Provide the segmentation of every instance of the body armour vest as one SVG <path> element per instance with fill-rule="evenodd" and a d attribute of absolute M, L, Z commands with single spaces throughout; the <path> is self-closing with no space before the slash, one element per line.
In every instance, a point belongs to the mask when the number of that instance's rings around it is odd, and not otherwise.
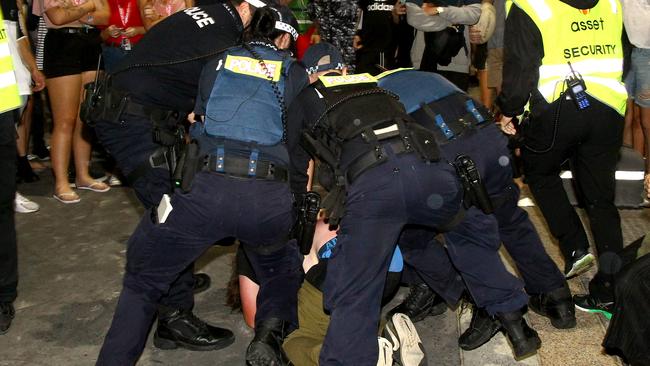
<path fill-rule="evenodd" d="M 316 88 L 323 96 L 327 105 L 327 112 L 314 124 L 314 129 L 324 129 L 331 135 L 342 141 L 350 140 L 368 130 L 385 127 L 397 120 L 409 119 L 403 106 L 395 95 L 377 86 L 376 79 L 368 74 L 360 74 L 356 75 L 336 76 L 321 76 Z"/>
<path fill-rule="evenodd" d="M 245 142 L 251 142 L 268 146 L 280 143 L 283 138 L 283 129 L 284 109 L 280 101 L 283 100 L 287 71 L 292 61 L 288 54 L 266 45 L 252 45 L 253 53 L 243 47 L 236 47 L 226 52 L 222 67 L 215 81 L 206 106 L 205 125 L 205 131 L 207 135 Z"/>
<path fill-rule="evenodd" d="M 368 74 L 341 76 L 321 76 L 316 87 L 325 100 L 327 107 L 326 111 L 313 126 L 310 133 L 303 137 L 307 142 L 307 146 L 312 146 L 318 156 L 341 174 L 347 175 L 348 181 L 367 169 L 384 161 L 386 157 L 380 144 L 383 140 L 394 139 L 401 139 L 400 152 L 417 152 L 426 160 L 438 160 L 438 151 L 433 134 L 414 122 L 404 109 L 397 96 L 385 89 L 378 87 L 375 78 Z"/>

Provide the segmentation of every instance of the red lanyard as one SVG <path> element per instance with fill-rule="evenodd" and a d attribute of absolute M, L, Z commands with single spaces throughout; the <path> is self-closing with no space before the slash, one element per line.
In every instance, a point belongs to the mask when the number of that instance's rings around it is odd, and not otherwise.
<path fill-rule="evenodd" d="M 131 0 L 127 0 L 126 9 L 124 9 L 121 5 L 119 0 L 117 0 L 117 6 L 119 14 L 122 24 L 123 27 L 126 27 L 129 20 L 133 5 L 133 1 Z"/>

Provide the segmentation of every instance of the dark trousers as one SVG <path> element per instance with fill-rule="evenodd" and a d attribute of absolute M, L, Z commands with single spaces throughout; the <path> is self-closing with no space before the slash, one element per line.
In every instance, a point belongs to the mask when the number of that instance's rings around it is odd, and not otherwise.
<path fill-rule="evenodd" d="M 564 100 L 561 106 L 556 138 L 553 140 L 554 128 L 554 116 L 558 100 L 546 111 L 529 122 L 524 128 L 524 133 L 526 144 L 536 150 L 545 150 L 553 143 L 552 149 L 545 153 L 536 153 L 527 148 L 522 149 L 526 181 L 546 221 L 553 236 L 558 239 L 562 253 L 565 259 L 571 258 L 573 251 L 579 248 L 588 249 L 589 244 L 585 230 L 576 212 L 570 203 L 559 176 L 561 164 L 570 159 L 572 172 L 585 201 L 585 208 L 599 257 L 599 272 L 612 275 L 620 269 L 620 260 L 615 254 L 623 248 L 620 219 L 618 211 L 614 204 L 615 192 L 615 172 L 620 148 L 622 143 L 623 117 L 611 108 L 590 97 L 591 107 L 579 112 L 571 101 Z"/>
<path fill-rule="evenodd" d="M 447 159 L 452 160 L 459 154 L 467 154 L 474 160 L 478 167 L 488 193 L 492 198 L 495 205 L 494 217 L 497 221 L 499 236 L 497 242 L 502 242 L 515 263 L 529 294 L 539 294 L 551 291 L 566 285 L 566 280 L 555 263 L 546 252 L 539 236 L 526 211 L 517 206 L 520 192 L 518 187 L 513 181 L 512 157 L 507 146 L 508 140 L 494 124 L 490 124 L 470 134 L 441 147 L 441 151 Z"/>
<path fill-rule="evenodd" d="M 17 295 L 17 283 L 18 279 L 16 235 L 14 217 L 14 202 L 16 190 L 16 131 L 14 125 L 14 111 L 0 113 L 0 302 L 13 302 Z"/>
<path fill-rule="evenodd" d="M 142 117 L 127 115 L 124 123 L 115 123 L 101 120 L 97 122 L 95 129 L 99 140 L 107 151 L 115 160 L 117 165 L 124 174 L 128 175 L 148 160 L 150 157 L 161 146 L 153 141 L 152 122 Z M 158 205 L 164 194 L 170 194 L 172 190 L 169 170 L 160 168 L 151 168 L 143 176 L 131 183 L 136 195 L 147 210 Z M 179 277 L 172 285 L 170 289 L 160 301 L 161 305 L 175 309 L 191 309 L 194 304 L 193 290 L 194 280 L 193 276 L 194 266 L 192 262 L 185 270 L 181 272 Z"/>
<path fill-rule="evenodd" d="M 241 242 L 256 243 L 245 247 L 246 255 L 250 259 L 260 285 L 257 303 L 256 323 L 271 318 L 279 318 L 297 326 L 297 293 L 302 277 L 302 259 L 294 242 L 285 245 L 293 221 L 292 198 L 288 184 L 250 179 L 231 178 L 207 172 L 197 174 L 190 192 L 185 194 L 175 193 L 171 200 L 172 210 L 165 223 L 157 224 L 152 221 L 151 210 L 147 212 L 129 241 L 124 285 L 113 320 L 98 359 L 99 365 L 131 365 L 138 359 L 147 338 L 148 331 L 155 314 L 157 303 L 180 273 L 214 243 L 227 237 L 237 237 Z"/>
<path fill-rule="evenodd" d="M 381 299 L 389 263 L 399 236 L 404 226 L 409 224 L 433 227 L 447 224 L 457 213 L 460 207 L 460 187 L 453 168 L 443 162 L 427 163 L 414 154 L 394 155 L 387 146 L 388 160 L 380 165 L 366 171 L 348 187 L 344 217 L 340 226 L 337 244 L 328 263 L 327 275 L 324 286 L 324 306 L 331 314 L 331 321 L 320 356 L 320 365 L 376 365 L 378 356 L 377 329 L 379 323 Z"/>

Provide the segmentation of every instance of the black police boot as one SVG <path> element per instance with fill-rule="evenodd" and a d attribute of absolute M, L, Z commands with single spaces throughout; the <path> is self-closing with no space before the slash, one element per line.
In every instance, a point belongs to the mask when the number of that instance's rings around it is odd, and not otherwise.
<path fill-rule="evenodd" d="M 435 316 L 442 314 L 447 310 L 447 306 L 443 299 L 435 294 L 426 283 L 411 284 L 409 288 L 409 293 L 402 303 L 390 310 L 387 314 L 388 320 L 396 313 L 402 313 L 408 316 L 414 323 L 422 320 L 431 315 Z"/>
<path fill-rule="evenodd" d="M 513 349 L 515 360 L 519 361 L 528 357 L 535 355 L 537 351 L 541 346 L 541 340 L 535 330 L 529 327 L 522 315 L 523 315 L 522 311 L 513 311 L 515 312 L 502 313 L 498 313 L 497 317 L 501 323 L 502 327 L 505 331 L 508 339 Z"/>
<path fill-rule="evenodd" d="M 248 366 L 281 366 L 288 365 L 289 361 L 286 355 L 282 349 L 283 340 L 288 334 L 288 322 L 276 318 L 272 318 L 263 321 L 261 324 L 256 324 L 255 335 L 248 347 L 246 353 L 246 361 Z"/>
<path fill-rule="evenodd" d="M 221 349 L 226 347 L 233 343 L 235 339 L 234 334 L 230 330 L 209 325 L 196 317 L 191 311 L 178 309 L 168 312 L 160 312 L 156 331 L 154 335 L 154 344 L 157 348 L 164 349 L 175 349 L 179 347 L 197 351 L 205 351 Z"/>
<path fill-rule="evenodd" d="M 15 311 L 12 303 L 8 302 L 0 302 L 0 335 L 7 333 L 11 325 L 13 319 L 15 315 Z"/>
<path fill-rule="evenodd" d="M 574 302 L 569 289 L 566 285 L 552 291 L 542 294 L 530 296 L 529 305 L 530 309 L 536 313 L 549 318 L 553 327 L 560 329 L 568 329 L 576 326 L 576 322 Z"/>
<path fill-rule="evenodd" d="M 211 284 L 211 280 L 210 276 L 204 273 L 195 273 L 194 272 L 193 277 L 195 281 L 193 288 L 193 293 L 196 294 L 206 291 L 210 286 Z"/>
<path fill-rule="evenodd" d="M 499 320 L 489 315 L 485 309 L 474 306 L 470 323 L 468 329 L 459 337 L 458 342 L 460 348 L 464 350 L 472 350 L 477 348 L 488 342 L 501 328 Z"/>

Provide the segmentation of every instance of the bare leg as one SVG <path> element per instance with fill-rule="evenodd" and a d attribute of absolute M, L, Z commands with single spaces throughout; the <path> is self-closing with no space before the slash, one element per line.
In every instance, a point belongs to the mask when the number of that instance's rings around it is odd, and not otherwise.
<path fill-rule="evenodd" d="M 59 194 L 66 193 L 70 194 L 73 192 L 68 183 L 68 172 L 73 135 L 77 120 L 80 95 L 80 91 L 81 75 L 68 75 L 65 76 L 47 79 L 46 82 L 49 93 L 53 118 L 53 129 L 51 139 L 51 156 L 52 164 L 55 180 L 55 194 Z"/>

